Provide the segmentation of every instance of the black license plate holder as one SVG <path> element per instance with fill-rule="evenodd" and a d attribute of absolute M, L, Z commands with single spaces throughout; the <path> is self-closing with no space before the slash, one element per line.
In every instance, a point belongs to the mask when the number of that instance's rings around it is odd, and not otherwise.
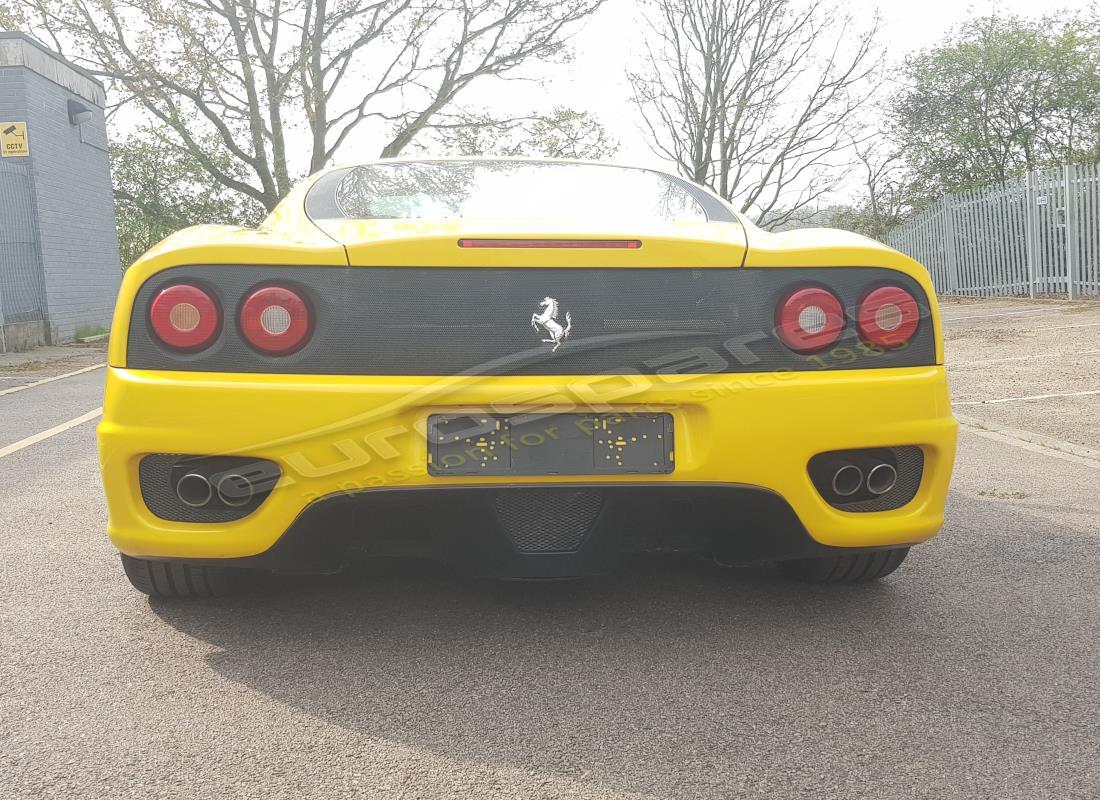
<path fill-rule="evenodd" d="M 670 474 L 674 469 L 674 428 L 672 415 L 667 412 L 574 414 L 483 414 L 473 413 L 433 414 L 428 417 L 428 473 L 434 476 L 457 475 L 525 475 Z"/>

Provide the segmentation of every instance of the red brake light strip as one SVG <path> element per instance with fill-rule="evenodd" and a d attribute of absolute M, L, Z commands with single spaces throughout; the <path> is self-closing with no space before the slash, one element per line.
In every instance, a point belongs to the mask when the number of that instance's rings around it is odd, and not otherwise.
<path fill-rule="evenodd" d="M 643 244 L 640 240 L 577 239 L 576 239 L 458 239 L 458 246 L 462 248 L 509 248 L 532 249 L 640 249 Z"/>

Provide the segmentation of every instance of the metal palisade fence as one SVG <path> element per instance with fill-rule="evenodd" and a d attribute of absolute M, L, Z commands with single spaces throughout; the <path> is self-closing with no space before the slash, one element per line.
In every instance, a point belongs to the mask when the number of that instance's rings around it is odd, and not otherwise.
<path fill-rule="evenodd" d="M 44 319 L 45 303 L 45 290 L 40 263 L 40 256 L 34 211 L 33 194 L 29 165 L 9 162 L 16 159 L 5 159 L 0 164 L 0 352 L 5 352 L 7 344 L 4 340 L 4 324 Z"/>
<path fill-rule="evenodd" d="M 929 270 L 938 293 L 954 295 L 1066 295 L 1071 299 L 1084 295 L 1100 295 L 1100 165 L 1068 165 L 1063 167 L 1033 171 L 1017 179 L 945 196 L 891 232 L 887 243 L 923 263 Z"/>

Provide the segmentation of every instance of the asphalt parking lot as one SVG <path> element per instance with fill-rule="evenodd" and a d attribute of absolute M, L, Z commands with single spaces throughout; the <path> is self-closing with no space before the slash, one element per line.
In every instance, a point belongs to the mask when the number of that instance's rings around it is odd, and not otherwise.
<path fill-rule="evenodd" d="M 574 583 L 494 583 L 460 579 L 428 566 L 369 567 L 331 578 L 266 578 L 246 594 L 215 602 L 153 602 L 129 588 L 103 531 L 106 518 L 94 446 L 94 416 L 102 401 L 102 350 L 66 348 L 27 359 L 0 357 L 0 797 L 375 798 L 1097 798 L 1100 790 L 1100 305 L 1000 299 L 944 303 L 947 349 L 956 411 L 964 421 L 945 530 L 881 584 L 852 587 L 810 587 L 781 581 L 767 568 L 727 570 L 692 559 L 637 560 L 613 578 Z"/>

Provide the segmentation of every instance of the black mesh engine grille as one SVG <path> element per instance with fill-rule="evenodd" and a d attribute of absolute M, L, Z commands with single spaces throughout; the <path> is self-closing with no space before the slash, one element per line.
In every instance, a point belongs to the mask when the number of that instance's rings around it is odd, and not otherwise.
<path fill-rule="evenodd" d="M 495 511 L 505 533 L 520 553 L 565 553 L 578 551 L 598 517 L 603 504 L 603 494 L 597 489 L 517 490 L 499 493 L 494 500 Z"/>
<path fill-rule="evenodd" d="M 374 375 L 554 375 L 764 372 L 781 369 L 802 370 L 855 369 L 925 365 L 935 363 L 934 333 L 924 294 L 917 283 L 900 272 L 877 268 L 707 268 L 540 268 L 296 267 L 219 265 L 172 268 L 153 277 L 139 290 L 129 332 L 127 366 L 134 368 L 232 372 Z M 309 343 L 293 354 L 279 357 L 260 354 L 245 342 L 234 319 L 243 300 L 259 284 L 279 282 L 303 292 L 316 320 Z M 222 307 L 224 322 L 212 346 L 199 353 L 177 353 L 157 343 L 148 321 L 149 304 L 162 287 L 189 281 L 211 292 Z M 797 355 L 785 347 L 774 334 L 775 307 L 785 294 L 799 285 L 823 285 L 835 292 L 848 312 L 845 331 L 837 347 L 816 356 Z M 916 297 L 923 313 L 917 332 L 906 347 L 885 352 L 861 346 L 851 319 L 859 300 L 868 290 L 882 284 L 900 285 Z"/>

